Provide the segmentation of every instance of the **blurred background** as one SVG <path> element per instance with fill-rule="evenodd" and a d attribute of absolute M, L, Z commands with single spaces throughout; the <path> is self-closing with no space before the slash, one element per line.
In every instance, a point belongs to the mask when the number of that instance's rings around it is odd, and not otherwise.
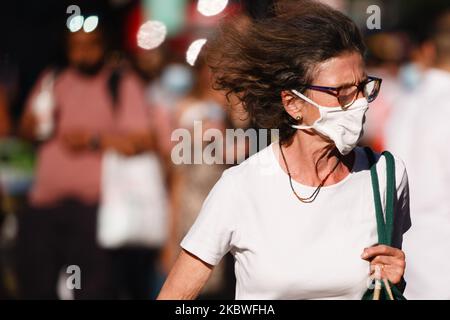
<path fill-rule="evenodd" d="M 24 1 L 1 1 L 0 11 L 0 299 L 25 299 L 32 298 L 55 299 L 154 299 L 179 251 L 178 244 L 193 222 L 210 189 L 229 165 L 174 165 L 170 159 L 173 142 L 170 137 L 175 128 L 184 128 L 193 133 L 193 120 L 203 120 L 203 129 L 252 128 L 253 124 L 241 108 L 229 108 L 225 97 L 211 88 L 210 74 L 201 49 L 206 40 L 213 36 L 221 20 L 234 17 L 262 19 L 272 1 L 168 0 Z M 365 36 L 369 51 L 367 63 L 370 74 L 383 78 L 381 93 L 368 114 L 364 144 L 383 151 L 390 140 L 388 124 L 399 100 L 418 89 L 424 73 L 436 61 L 436 51 L 432 39 L 434 21 L 450 7 L 447 0 L 334 0 L 325 2 L 345 12 L 357 22 Z M 215 272 L 200 298 L 234 298 L 233 259 L 227 256 Z M 366 23 L 370 15 L 366 10 L 372 5 L 378 5 L 381 10 L 381 29 L 369 30 Z M 237 146 L 234 159 L 237 164 L 250 155 L 246 145 Z M 81 284 L 66 269 L 72 265 L 80 266 Z M 73 284 L 76 290 L 69 290 L 67 283 Z"/>

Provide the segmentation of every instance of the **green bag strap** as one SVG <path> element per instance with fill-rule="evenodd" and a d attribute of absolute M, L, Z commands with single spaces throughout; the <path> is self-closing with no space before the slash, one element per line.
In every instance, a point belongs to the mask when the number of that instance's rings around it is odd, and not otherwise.
<path fill-rule="evenodd" d="M 369 161 L 369 163 L 374 200 L 375 210 L 377 224 L 378 242 L 379 244 L 390 245 L 389 239 L 384 216 L 380 193 L 379 182 L 378 176 L 376 168 L 376 162 L 374 153 L 369 147 L 364 148 Z M 386 201 L 386 221 L 387 219 L 388 213 L 393 213 L 393 211 L 387 210 L 390 202 Z M 387 189 L 387 196 L 389 193 Z"/>
<path fill-rule="evenodd" d="M 395 161 L 393 156 L 390 152 L 386 151 L 382 153 L 386 161 L 386 214 L 384 218 L 383 210 L 379 188 L 379 181 L 376 166 L 375 154 L 369 147 L 364 148 L 369 161 L 369 162 L 374 200 L 377 224 L 378 242 L 385 245 L 391 246 L 394 222 L 394 210 L 396 186 L 395 171 Z M 406 300 L 398 287 L 390 283 L 392 292 L 394 296 L 397 300 Z M 370 299 L 371 292 L 368 290 L 362 299 L 366 300 Z M 382 284 L 384 290 L 384 284 Z"/>
<path fill-rule="evenodd" d="M 391 153 L 385 150 L 382 154 L 385 156 L 386 162 L 387 177 L 386 214 L 386 223 L 385 221 L 386 229 L 387 242 L 391 247 L 392 243 L 392 240 L 394 224 L 394 213 L 396 190 L 395 163 L 395 159 Z M 394 296 L 397 300 L 406 300 L 403 294 L 397 286 L 393 285 L 389 282 L 392 292 Z"/>
<path fill-rule="evenodd" d="M 386 218 L 385 222 L 386 228 L 386 241 L 388 245 L 392 246 L 392 239 L 394 223 L 394 211 L 396 191 L 395 166 L 395 161 L 393 156 L 390 152 L 386 151 L 382 153 L 386 160 L 387 179 L 386 200 Z"/>

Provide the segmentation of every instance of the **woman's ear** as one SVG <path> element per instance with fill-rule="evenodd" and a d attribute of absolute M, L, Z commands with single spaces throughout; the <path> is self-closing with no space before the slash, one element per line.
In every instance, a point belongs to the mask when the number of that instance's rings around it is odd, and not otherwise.
<path fill-rule="evenodd" d="M 303 107 L 302 103 L 292 92 L 288 91 L 282 91 L 281 94 L 281 98 L 285 111 L 293 118 L 297 120 L 299 116 L 302 117 L 301 111 Z"/>

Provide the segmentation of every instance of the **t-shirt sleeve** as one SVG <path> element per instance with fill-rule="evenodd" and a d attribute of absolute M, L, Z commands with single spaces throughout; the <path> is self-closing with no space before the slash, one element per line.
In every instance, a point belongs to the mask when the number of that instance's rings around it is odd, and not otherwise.
<path fill-rule="evenodd" d="M 196 220 L 187 234 L 181 242 L 181 247 L 205 262 L 211 265 L 217 265 L 225 254 L 231 249 L 236 233 L 236 228 L 237 222 L 235 217 L 238 200 L 236 197 L 236 185 L 231 176 L 228 175 L 226 170 L 222 176 L 212 189 L 203 204 L 200 212 Z"/>
<path fill-rule="evenodd" d="M 394 209 L 394 232 L 392 241 L 393 246 L 402 249 L 403 236 L 411 227 L 410 207 L 409 194 L 409 187 L 407 171 L 403 162 L 399 159 L 395 157 L 396 175 L 397 197 Z"/>

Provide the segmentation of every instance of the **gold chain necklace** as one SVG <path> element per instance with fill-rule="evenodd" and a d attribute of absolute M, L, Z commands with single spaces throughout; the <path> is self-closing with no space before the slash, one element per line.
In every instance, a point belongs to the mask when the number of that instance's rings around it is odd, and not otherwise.
<path fill-rule="evenodd" d="M 283 160 L 286 167 L 287 173 L 288 173 L 290 186 L 294 194 L 297 198 L 299 200 L 304 203 L 311 203 L 315 200 L 326 181 L 333 172 L 334 172 L 341 160 L 339 157 L 338 160 L 333 168 L 321 182 L 319 185 L 312 194 L 312 195 L 306 198 L 300 197 L 295 190 L 293 186 L 291 173 L 290 172 L 284 153 L 282 147 L 281 142 L 279 142 L 279 145 Z"/>

